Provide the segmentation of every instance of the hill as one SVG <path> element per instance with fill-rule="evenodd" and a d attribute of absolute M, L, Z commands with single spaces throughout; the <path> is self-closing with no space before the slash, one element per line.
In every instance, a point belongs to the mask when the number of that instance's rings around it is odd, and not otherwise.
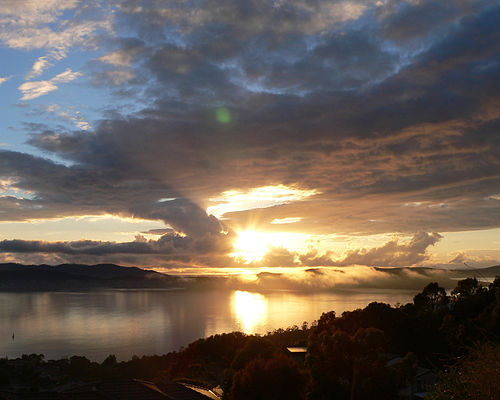
<path fill-rule="evenodd" d="M 84 290 L 100 288 L 168 288 L 177 287 L 183 282 L 180 278 L 150 270 L 146 270 L 135 267 L 125 267 L 113 264 L 84 265 L 80 264 L 63 264 L 54 266 L 44 265 L 24 265 L 12 263 L 0 264 L 0 291 L 37 291 L 60 290 Z"/>

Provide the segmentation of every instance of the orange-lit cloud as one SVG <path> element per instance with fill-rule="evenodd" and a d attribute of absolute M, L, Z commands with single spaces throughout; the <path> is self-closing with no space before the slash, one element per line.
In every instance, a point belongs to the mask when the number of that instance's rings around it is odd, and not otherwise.
<path fill-rule="evenodd" d="M 213 215 L 219 218 L 224 216 L 226 213 L 265 208 L 288 204 L 292 202 L 300 201 L 312 196 L 318 194 L 318 190 L 305 190 L 294 187 L 290 187 L 280 184 L 281 185 L 268 186 L 253 188 L 247 191 L 235 190 L 225 191 L 219 196 L 209 199 L 209 203 L 217 203 L 208 207 L 206 212 L 210 215 Z"/>

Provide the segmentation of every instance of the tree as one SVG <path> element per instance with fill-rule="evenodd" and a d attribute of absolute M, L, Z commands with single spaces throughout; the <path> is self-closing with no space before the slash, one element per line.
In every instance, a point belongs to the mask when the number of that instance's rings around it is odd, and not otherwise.
<path fill-rule="evenodd" d="M 461 299 L 469 297 L 477 293 L 481 288 L 476 278 L 468 278 L 462 280 L 458 282 L 456 287 L 452 290 L 451 295 L 457 299 Z"/>
<path fill-rule="evenodd" d="M 116 356 L 112 354 L 113 355 L 110 355 L 103 361 L 101 365 L 104 367 L 109 368 L 116 366 L 117 362 Z"/>
<path fill-rule="evenodd" d="M 431 400 L 485 400 L 500 399 L 500 387 L 497 382 L 500 382 L 500 345 L 484 344 L 473 350 L 468 356 L 451 368 L 442 377 L 441 382 L 436 385 L 431 395 Z"/>
<path fill-rule="evenodd" d="M 87 378 L 91 376 L 93 371 L 92 364 L 86 357 L 80 356 L 71 356 L 69 364 L 69 371 L 72 376 L 80 378 L 80 377 Z"/>
<path fill-rule="evenodd" d="M 234 375 L 231 389 L 229 395 L 229 400 L 304 400 L 307 386 L 307 378 L 296 363 L 290 358 L 282 354 L 278 354 L 267 360 L 259 358 L 252 361 Z"/>
<path fill-rule="evenodd" d="M 310 338 L 306 363 L 310 370 L 312 379 L 312 389 L 311 398 L 318 399 L 345 399 L 349 397 L 359 399 L 385 399 L 395 395 L 397 384 L 391 376 L 391 372 L 385 366 L 385 361 L 382 356 L 385 343 L 385 337 L 383 331 L 372 327 L 367 328 L 359 328 L 353 335 L 341 330 L 335 330 L 332 335 L 327 331 L 316 331 Z"/>
<path fill-rule="evenodd" d="M 323 330 L 332 330 L 333 327 L 336 319 L 336 315 L 335 311 L 331 311 L 329 312 L 323 313 L 317 323 L 316 329 L 320 331 Z"/>
<path fill-rule="evenodd" d="M 250 337 L 247 342 L 236 354 L 233 361 L 231 366 L 235 371 L 239 370 L 243 368 L 251 361 L 257 358 L 267 359 L 271 357 L 276 350 L 274 344 L 269 340 L 264 338 L 258 337 Z"/>
<path fill-rule="evenodd" d="M 414 303 L 417 309 L 428 311 L 433 311 L 449 303 L 449 299 L 444 288 L 440 287 L 437 282 L 432 282 L 425 287 L 421 293 L 417 294 L 414 298 Z"/>

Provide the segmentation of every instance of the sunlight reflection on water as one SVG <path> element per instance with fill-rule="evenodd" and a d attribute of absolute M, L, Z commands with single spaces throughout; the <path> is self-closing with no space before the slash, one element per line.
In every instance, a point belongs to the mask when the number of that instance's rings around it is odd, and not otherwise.
<path fill-rule="evenodd" d="M 261 325 L 265 322 L 267 315 L 267 300 L 263 295 L 256 293 L 252 293 L 245 291 L 240 291 L 238 290 L 233 293 L 233 298 L 232 302 L 233 310 L 237 320 L 241 327 L 241 331 L 248 334 L 254 332 L 257 325 Z"/>
<path fill-rule="evenodd" d="M 362 307 L 375 300 L 392 304 L 410 301 L 415 293 L 398 291 L 331 293 L 305 293 L 286 291 L 256 293 L 244 291 L 204 290 L 197 291 L 104 290 L 85 292 L 48 292 L 14 293 L 0 292 L 0 357 L 17 357 L 23 354 L 42 353 L 50 360 L 79 354 L 100 362 L 110 354 L 115 354 L 119 360 L 128 360 L 134 355 L 164 354 L 176 350 L 202 337 L 239 330 L 249 334 L 257 333 L 262 334 L 274 330 L 317 320 L 323 312 L 335 310 L 338 316 L 344 311 Z M 11 339 L 15 331 L 15 340 Z"/>

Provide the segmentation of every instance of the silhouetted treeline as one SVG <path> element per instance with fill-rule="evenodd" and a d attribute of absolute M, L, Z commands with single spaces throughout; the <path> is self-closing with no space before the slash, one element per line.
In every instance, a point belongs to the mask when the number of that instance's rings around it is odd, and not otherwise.
<path fill-rule="evenodd" d="M 394 307 L 380 303 L 372 303 L 363 309 L 344 313 L 339 319 L 333 311 L 322 315 L 317 326 L 310 334 L 306 364 L 311 374 L 310 399 L 340 399 L 353 397 L 359 399 L 379 399 L 396 398 L 401 388 L 411 383 L 412 375 L 410 358 L 415 358 L 415 363 L 441 372 L 479 343 L 484 342 L 498 343 L 500 330 L 500 278 L 487 286 L 480 285 L 476 279 L 469 278 L 459 282 L 450 295 L 436 283 L 431 283 L 415 296 L 413 302 L 399 307 Z M 391 354 L 405 355 L 402 361 L 391 367 L 386 367 Z"/>
<path fill-rule="evenodd" d="M 444 374 L 435 390 L 435 399 L 442 399 L 462 383 L 453 378 L 465 369 L 472 377 L 476 363 L 482 364 L 480 356 L 489 353 L 484 348 L 490 348 L 498 354 L 500 323 L 500 278 L 487 285 L 482 285 L 475 279 L 469 278 L 458 282 L 456 288 L 449 294 L 436 283 L 431 283 L 415 296 L 413 303 L 393 307 L 386 304 L 374 302 L 366 307 L 337 316 L 334 311 L 324 313 L 314 325 L 279 329 L 264 336 L 248 335 L 238 332 L 216 335 L 196 341 L 179 351 L 160 356 L 135 357 L 125 362 L 118 362 L 113 355 L 100 364 L 78 356 L 62 360 L 45 362 L 42 355 L 24 356 L 30 362 L 18 366 L 25 369 L 17 371 L 7 364 L 12 360 L 2 360 L 0 364 L 0 384 L 7 385 L 9 381 L 27 375 L 38 388 L 50 385 L 50 374 L 40 373 L 45 367 L 54 369 L 59 384 L 74 380 L 92 381 L 106 379 L 142 378 L 154 381 L 159 385 L 178 380 L 214 387 L 220 385 L 226 399 L 298 399 L 394 399 L 411 397 L 419 371 L 432 371 Z M 287 346 L 307 346 L 306 358 L 297 364 L 286 350 Z M 499 380 L 499 367 L 483 373 L 483 379 Z M 470 350 L 476 348 L 484 349 L 477 354 Z M 470 398 L 457 395 L 454 399 Z"/>

